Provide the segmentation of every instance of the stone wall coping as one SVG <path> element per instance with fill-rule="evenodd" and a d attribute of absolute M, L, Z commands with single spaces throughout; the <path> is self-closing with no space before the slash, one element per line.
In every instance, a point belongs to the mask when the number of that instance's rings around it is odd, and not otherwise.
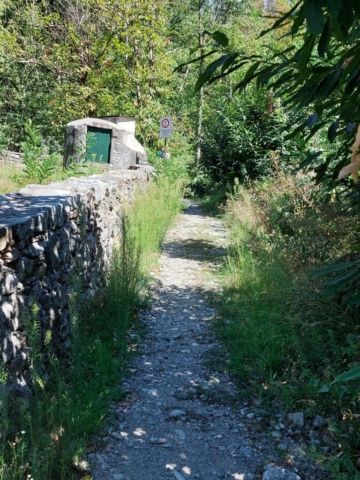
<path fill-rule="evenodd" d="M 84 125 L 92 127 L 114 130 L 125 131 L 121 128 L 120 124 L 116 124 L 112 122 L 106 120 L 95 118 L 82 118 L 84 119 L 79 119 L 71 122 L 66 125 L 68 127 L 72 126 L 75 127 L 79 126 Z"/>

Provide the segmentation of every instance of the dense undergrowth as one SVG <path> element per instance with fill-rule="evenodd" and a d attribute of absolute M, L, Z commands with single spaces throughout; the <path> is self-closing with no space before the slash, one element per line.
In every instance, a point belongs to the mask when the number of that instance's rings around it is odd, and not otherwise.
<path fill-rule="evenodd" d="M 41 480 L 68 480 L 86 473 L 87 466 L 83 459 L 83 453 L 92 449 L 91 435 L 99 431 L 108 415 L 110 403 L 124 395 L 119 386 L 126 360 L 136 351 L 140 327 L 136 312 L 146 299 L 150 268 L 156 260 L 156 254 L 166 230 L 180 208 L 182 192 L 182 183 L 160 174 L 144 191 L 138 193 L 135 203 L 122 217 L 122 242 L 115 254 L 106 276 L 106 285 L 92 297 L 84 296 L 81 272 L 74 272 L 72 283 L 73 293 L 71 297 L 73 333 L 71 350 L 67 359 L 60 363 L 52 354 L 48 346 L 50 339 L 45 340 L 45 346 L 39 344 L 38 324 L 36 320 L 36 307 L 27 326 L 29 342 L 33 349 L 33 394 L 29 402 L 20 400 L 9 405 L 3 397 L 0 412 L 1 435 L 0 440 L 0 480 L 28 479 Z"/>
<path fill-rule="evenodd" d="M 349 204 L 335 198 L 325 201 L 323 190 L 305 177 L 291 177 L 281 176 L 274 180 L 260 181 L 248 188 L 236 185 L 225 206 L 224 217 L 231 233 L 231 244 L 222 278 L 224 289 L 218 300 L 219 316 L 216 326 L 217 332 L 230 352 L 230 370 L 236 374 L 241 392 L 259 398 L 268 406 L 281 404 L 284 409 L 302 411 L 309 419 L 320 413 L 329 420 L 328 432 L 332 440 L 329 445 L 319 445 L 317 452 L 318 460 L 331 467 L 335 479 L 359 478 L 355 467 L 359 449 L 359 381 L 331 384 L 337 375 L 360 363 L 360 328 L 357 308 L 347 307 L 341 295 L 330 298 L 322 294 L 322 278 L 311 276 L 312 271 L 329 263 L 344 260 L 343 253 L 351 250 L 357 235 L 354 226 L 354 211 Z"/>

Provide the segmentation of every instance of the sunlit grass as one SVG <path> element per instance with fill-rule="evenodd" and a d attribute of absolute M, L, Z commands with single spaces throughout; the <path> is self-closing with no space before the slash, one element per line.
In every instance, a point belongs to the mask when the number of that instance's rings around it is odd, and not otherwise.
<path fill-rule="evenodd" d="M 9 163 L 0 164 L 0 194 L 3 194 L 11 192 L 17 192 L 19 189 L 18 185 L 15 181 L 11 180 L 11 177 L 21 174 L 22 170 L 23 170 L 21 166 L 18 166 L 14 164 Z"/>

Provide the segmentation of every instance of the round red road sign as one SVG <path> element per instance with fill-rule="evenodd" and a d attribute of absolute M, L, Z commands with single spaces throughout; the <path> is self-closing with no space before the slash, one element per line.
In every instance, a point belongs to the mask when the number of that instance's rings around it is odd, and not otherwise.
<path fill-rule="evenodd" d="M 163 118 L 161 122 L 161 124 L 162 128 L 167 129 L 169 128 L 170 124 L 170 122 L 168 118 Z"/>

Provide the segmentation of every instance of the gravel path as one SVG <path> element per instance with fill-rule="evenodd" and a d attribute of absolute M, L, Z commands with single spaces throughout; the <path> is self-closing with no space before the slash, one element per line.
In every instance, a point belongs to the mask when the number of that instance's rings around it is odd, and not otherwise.
<path fill-rule="evenodd" d="M 328 478 L 303 458 L 304 422 L 300 412 L 290 417 L 262 411 L 255 402 L 248 403 L 242 398 L 229 375 L 216 371 L 216 360 L 227 358 L 218 354 L 221 350 L 209 326 L 216 313 L 207 300 L 219 288 L 210 273 L 226 253 L 225 231 L 221 222 L 203 214 L 197 204 L 187 201 L 187 210 L 179 216 L 176 225 L 169 233 L 163 246 L 152 308 L 142 314 L 147 333 L 138 355 L 129 366 L 130 376 L 122 386 L 128 393 L 126 400 L 114 406 L 115 422 L 109 427 L 105 437 L 98 439 L 103 446 L 101 450 L 88 455 L 94 480 L 131 480 L 190 479 L 215 480 L 221 478 L 244 480 L 295 480 L 300 478 L 304 480 Z M 315 426 L 311 426 L 315 436 L 319 435 Z"/>

